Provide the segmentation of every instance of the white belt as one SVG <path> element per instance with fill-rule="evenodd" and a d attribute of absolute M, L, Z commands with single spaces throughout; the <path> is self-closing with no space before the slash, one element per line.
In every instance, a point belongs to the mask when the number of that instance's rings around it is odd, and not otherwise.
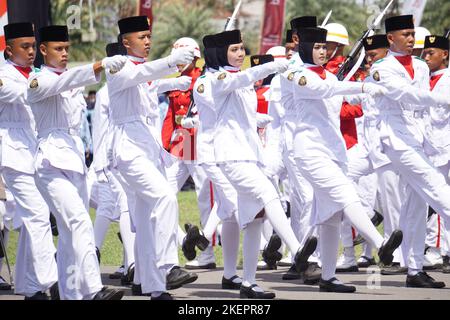
<path fill-rule="evenodd" d="M 132 116 L 119 119 L 111 119 L 111 123 L 116 126 L 121 125 L 127 123 L 138 121 L 141 121 L 147 124 L 152 124 L 153 122 L 153 118 L 149 116 L 144 116 L 139 115 L 135 116 Z"/>
<path fill-rule="evenodd" d="M 38 133 L 38 137 L 41 138 L 47 136 L 52 132 L 56 131 L 60 131 L 68 134 L 74 136 L 79 136 L 79 132 L 76 130 L 72 128 L 46 128 L 48 129 L 39 130 Z"/>
<path fill-rule="evenodd" d="M 0 128 L 5 128 L 7 129 L 12 128 L 16 128 L 31 129 L 30 123 L 27 121 L 21 121 L 17 122 L 0 122 Z"/>

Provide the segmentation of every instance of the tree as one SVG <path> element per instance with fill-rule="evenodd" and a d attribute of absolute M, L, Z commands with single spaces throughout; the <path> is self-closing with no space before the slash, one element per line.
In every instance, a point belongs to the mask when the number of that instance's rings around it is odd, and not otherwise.
<path fill-rule="evenodd" d="M 421 25 L 429 29 L 432 34 L 443 35 L 445 31 L 450 28 L 450 2 L 447 0 L 429 0 L 426 5 L 421 23 Z"/>

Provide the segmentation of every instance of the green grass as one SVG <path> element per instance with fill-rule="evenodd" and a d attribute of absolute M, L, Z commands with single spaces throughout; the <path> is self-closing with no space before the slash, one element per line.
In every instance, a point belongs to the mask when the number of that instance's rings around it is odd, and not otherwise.
<path fill-rule="evenodd" d="M 122 264 L 122 246 L 117 236 L 119 229 L 118 223 L 112 223 L 108 231 L 105 241 L 101 250 L 102 265 L 111 265 L 118 266 Z M 184 223 L 189 222 L 200 226 L 200 220 L 195 191 L 187 191 L 185 192 L 180 192 L 178 196 L 180 215 L 180 226 L 184 227 Z M 17 239 L 18 233 L 12 231 L 7 251 L 11 264 L 15 264 Z M 221 247 L 217 245 L 214 250 L 215 250 L 216 262 L 218 266 L 223 266 L 222 257 L 222 252 Z M 180 265 L 184 265 L 186 261 L 180 249 L 179 251 Z M 238 265 L 242 267 L 242 240 L 241 243 Z M 361 253 L 361 247 L 360 245 L 356 247 L 356 254 L 358 257 Z M 95 220 L 95 210 L 91 209 L 90 214 L 93 221 Z M 382 232 L 382 227 L 380 226 L 378 231 Z M 57 240 L 55 237 L 55 245 Z"/>

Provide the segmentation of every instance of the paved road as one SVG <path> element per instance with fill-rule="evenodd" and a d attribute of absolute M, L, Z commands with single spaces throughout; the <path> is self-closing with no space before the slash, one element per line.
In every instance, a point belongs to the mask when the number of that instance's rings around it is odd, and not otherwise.
<path fill-rule="evenodd" d="M 450 274 L 444 274 L 438 271 L 433 271 L 429 274 L 439 281 L 445 281 L 448 287 L 443 289 L 422 289 L 408 288 L 404 286 L 406 276 L 383 276 L 376 274 L 368 274 L 366 269 L 361 269 L 360 273 L 342 274 L 338 277 L 344 282 L 354 284 L 357 288 L 357 292 L 353 294 L 322 293 L 318 291 L 318 287 L 301 284 L 299 280 L 287 281 L 280 280 L 282 275 L 288 267 L 280 267 L 275 271 L 257 271 L 257 283 L 266 290 L 275 291 L 277 299 L 302 300 L 333 300 L 337 299 L 362 300 L 450 300 Z M 220 285 L 222 276 L 222 269 L 217 269 L 213 271 L 205 270 L 198 270 L 199 277 L 197 281 L 184 287 L 170 291 L 177 299 L 193 299 L 197 300 L 214 299 L 239 299 L 238 291 L 222 290 Z M 120 280 L 110 280 L 107 275 L 114 271 L 115 267 L 103 266 L 102 271 L 102 276 L 105 285 L 125 289 L 125 299 L 133 300 L 144 299 L 150 299 L 147 297 L 133 297 L 129 288 L 120 286 Z M 0 291 L 0 299 L 20 300 L 24 297 L 13 295 L 12 291 Z M 379 286 L 376 285 L 379 279 Z"/>

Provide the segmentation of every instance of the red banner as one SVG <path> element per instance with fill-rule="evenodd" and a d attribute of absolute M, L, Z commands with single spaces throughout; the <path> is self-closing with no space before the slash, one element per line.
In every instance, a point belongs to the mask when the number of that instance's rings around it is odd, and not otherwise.
<path fill-rule="evenodd" d="M 8 23 L 7 8 L 7 0 L 0 0 L 0 61 L 4 60 L 3 59 L 3 52 L 5 49 L 5 40 L 3 32 L 3 27 Z"/>
<path fill-rule="evenodd" d="M 264 20 L 263 22 L 262 31 L 260 49 L 260 54 L 264 54 L 272 47 L 280 45 L 282 43 L 284 22 L 285 4 L 285 0 L 265 0 Z"/>
<path fill-rule="evenodd" d="M 152 0 L 139 0 L 139 15 L 144 15 L 148 17 L 150 26 L 150 31 L 152 30 L 153 24 L 152 2 Z"/>

